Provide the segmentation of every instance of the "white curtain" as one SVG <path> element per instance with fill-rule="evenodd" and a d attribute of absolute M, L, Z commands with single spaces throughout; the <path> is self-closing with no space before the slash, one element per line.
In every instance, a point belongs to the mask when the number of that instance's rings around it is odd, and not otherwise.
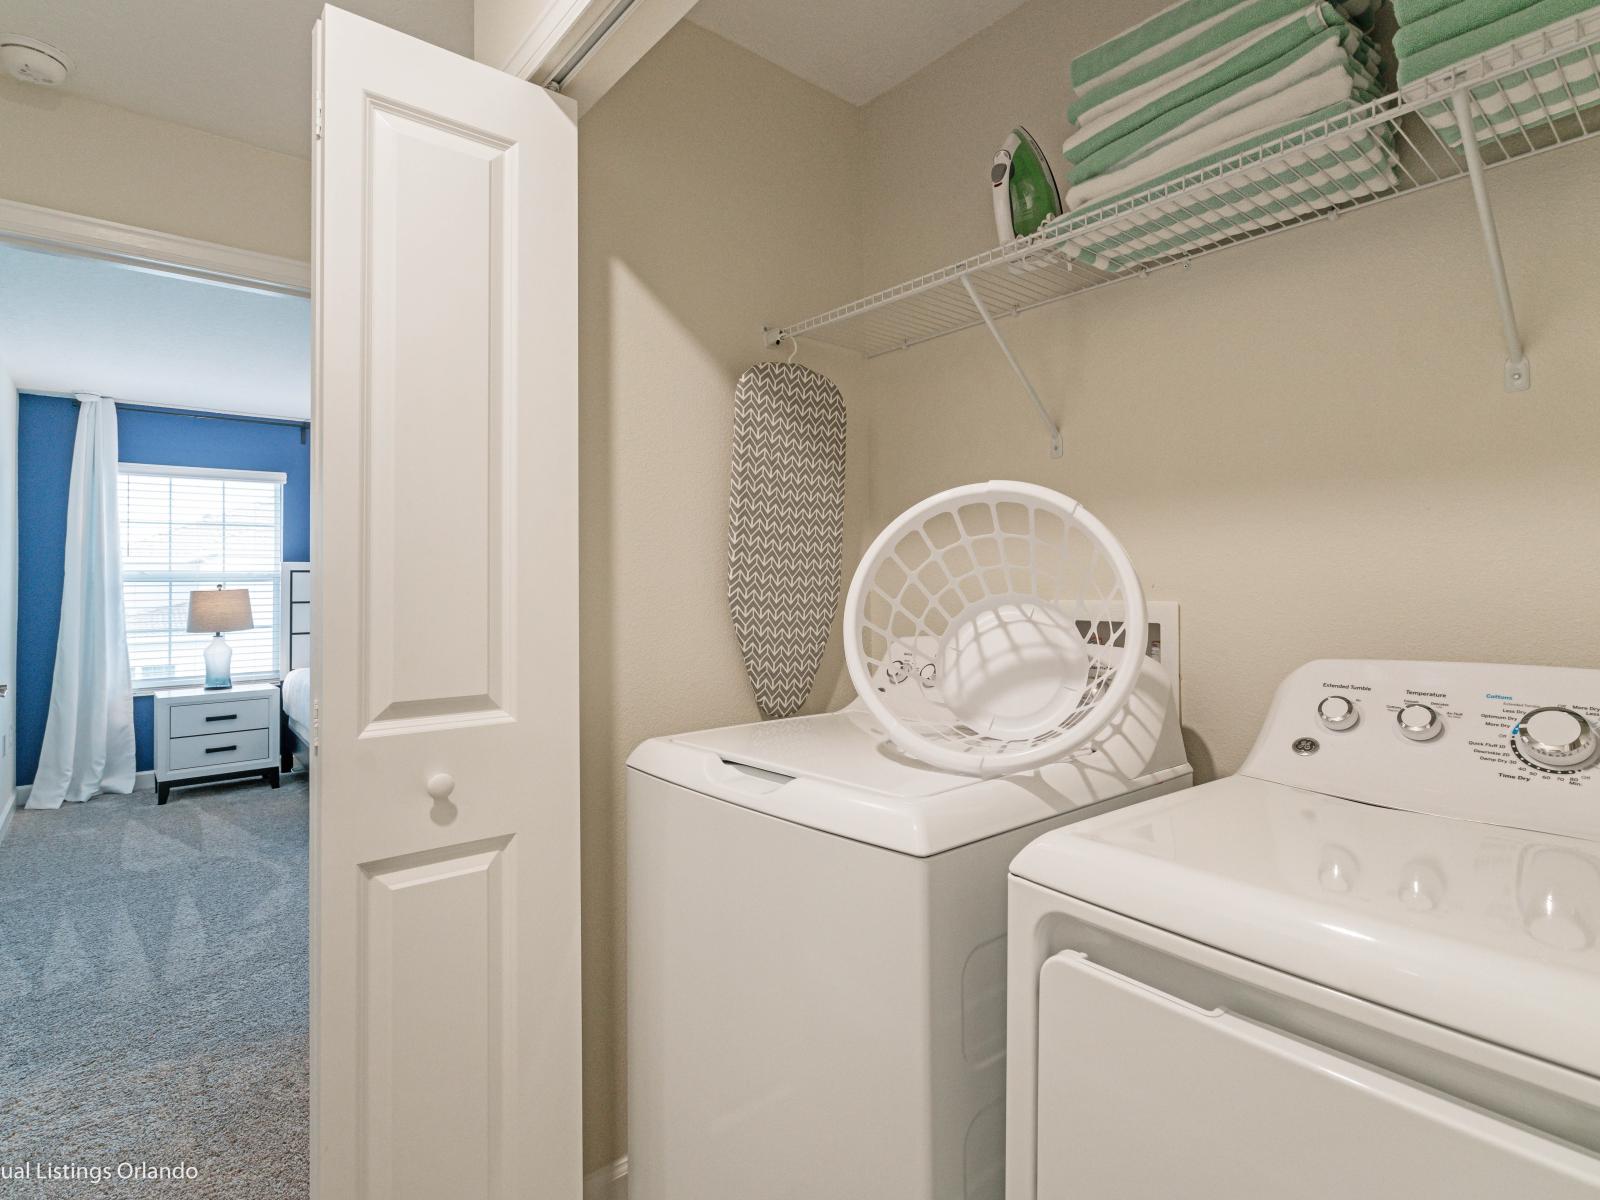
<path fill-rule="evenodd" d="M 118 437 L 115 404 L 98 396 L 81 395 L 71 472 L 61 617 L 50 704 L 37 774 L 27 802 L 27 808 L 58 808 L 64 802 L 83 802 L 98 793 L 130 793 L 136 777 L 130 666 L 123 610 L 118 508 Z"/>

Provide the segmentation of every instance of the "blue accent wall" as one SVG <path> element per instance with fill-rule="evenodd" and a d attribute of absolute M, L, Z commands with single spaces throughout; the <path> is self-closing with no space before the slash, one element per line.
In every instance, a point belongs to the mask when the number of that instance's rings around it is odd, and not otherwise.
<path fill-rule="evenodd" d="M 20 400 L 18 428 L 19 552 L 16 706 L 17 784 L 33 783 L 46 722 L 57 642 L 64 566 L 67 504 L 78 406 L 74 400 L 23 393 Z M 309 450 L 299 426 L 197 416 L 177 411 L 155 411 L 118 407 L 119 456 L 122 462 L 283 472 L 287 477 L 284 493 L 283 558 L 288 561 L 310 560 Z M 138 770 L 153 769 L 153 699 L 136 696 L 134 706 Z"/>

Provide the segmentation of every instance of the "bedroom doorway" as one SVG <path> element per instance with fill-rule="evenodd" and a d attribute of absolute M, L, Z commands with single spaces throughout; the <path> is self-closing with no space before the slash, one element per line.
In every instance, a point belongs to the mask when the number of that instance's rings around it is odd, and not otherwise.
<path fill-rule="evenodd" d="M 315 267 L 0 201 L 0 239 L 244 292 L 305 297 L 317 278 L 311 460 L 310 612 L 312 775 L 308 812 L 311 1070 L 310 1189 L 317 1196 L 454 1194 L 532 1180 L 560 1195 L 582 1188 L 578 846 L 577 109 L 572 100 L 414 37 L 328 6 L 314 35 L 316 95 L 277 106 L 302 118 L 284 144 L 316 131 L 310 175 Z M 190 770 L 223 762 L 273 803 L 291 788 L 273 762 L 271 678 L 240 681 L 265 690 L 208 706 L 204 680 L 244 660 L 242 645 L 213 657 L 211 638 L 244 639 L 251 581 L 225 577 L 185 599 L 182 636 L 205 633 L 201 685 L 152 701 L 152 741 L 168 745 L 166 805 L 158 758 L 149 810 L 170 821 L 204 811 Z M 194 1143 L 223 1146 L 293 1083 L 228 1075 L 222 1058 L 251 1039 L 249 1024 L 225 1032 L 207 1069 L 186 1078 L 159 1065 L 147 1075 L 189 1095 L 239 1097 L 248 1110 L 214 1114 Z M 94 446 L 119 427 L 116 387 L 63 396 Z M 182 1195 L 242 1195 L 261 1163 L 222 1151 L 210 1185 L 184 1177 Z M 291 1102 L 249 1148 L 306 1147 L 306 1127 Z M 62 1085 L 42 1097 L 65 1141 L 74 1134 Z M 275 88 L 289 54 L 263 55 L 251 44 L 240 69 L 269 61 Z M 104 1138 L 149 1132 L 107 1110 Z M 258 1194 L 294 1197 L 304 1181 L 280 1174 Z M 209 993 L 224 999 L 242 984 L 236 976 L 215 978 Z M 107 492 L 95 510 L 113 525 L 123 511 Z M 75 1079 L 103 1070 L 99 1059 L 75 1064 Z M 226 102 L 244 93 L 236 78 L 224 79 Z M 192 104 L 180 116 L 211 120 Z"/>
<path fill-rule="evenodd" d="M 0 774 L 0 985 L 9 1017 L 0 1048 L 0 1164 L 10 1171 L 0 1191 L 55 1197 L 113 1185 L 182 1196 L 309 1196 L 308 769 L 301 738 L 310 726 L 304 666 L 309 657 L 311 560 L 310 310 L 303 265 L 44 210 L 0 204 L 0 478 L 9 484 L 0 503 L 0 732 L 5 752 Z M 206 649 L 227 644 L 227 688 L 208 684 Z M 105 619 L 115 611 L 121 650 Z"/>

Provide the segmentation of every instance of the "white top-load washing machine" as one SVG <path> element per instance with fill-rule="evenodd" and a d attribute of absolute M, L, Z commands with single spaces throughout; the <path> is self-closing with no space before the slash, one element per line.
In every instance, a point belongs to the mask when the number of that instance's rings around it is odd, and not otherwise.
<path fill-rule="evenodd" d="M 629 1192 L 634 1200 L 1000 1200 L 1003 1191 L 1006 865 L 1029 840 L 1053 827 L 1186 786 L 1190 781 L 1177 716 L 1177 605 L 1151 605 L 1150 660 L 1130 707 L 1081 754 L 1021 776 L 984 780 L 930 769 L 898 752 L 862 708 L 652 740 L 635 750 L 628 770 L 628 1058 Z M 914 677 L 880 686 L 921 686 Z"/>
<path fill-rule="evenodd" d="M 1008 1200 L 1338 1200 L 1430 1197 L 1559 1200 L 1600 1194 L 1600 670 L 1420 662 L 1319 661 L 1299 669 L 1280 687 L 1261 734 L 1239 775 L 1043 836 L 1014 860 L 1010 892 Z"/>

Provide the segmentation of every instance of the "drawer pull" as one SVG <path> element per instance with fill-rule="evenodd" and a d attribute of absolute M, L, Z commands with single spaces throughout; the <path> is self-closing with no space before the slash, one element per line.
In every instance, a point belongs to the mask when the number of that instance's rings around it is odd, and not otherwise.
<path fill-rule="evenodd" d="M 233 714 L 211 715 L 205 717 L 204 720 L 208 723 L 223 721 L 232 721 L 238 719 L 238 713 Z"/>
<path fill-rule="evenodd" d="M 219 746 L 206 748 L 204 752 L 209 755 L 234 751 L 238 749 L 238 745 L 229 745 L 225 746 Z"/>

